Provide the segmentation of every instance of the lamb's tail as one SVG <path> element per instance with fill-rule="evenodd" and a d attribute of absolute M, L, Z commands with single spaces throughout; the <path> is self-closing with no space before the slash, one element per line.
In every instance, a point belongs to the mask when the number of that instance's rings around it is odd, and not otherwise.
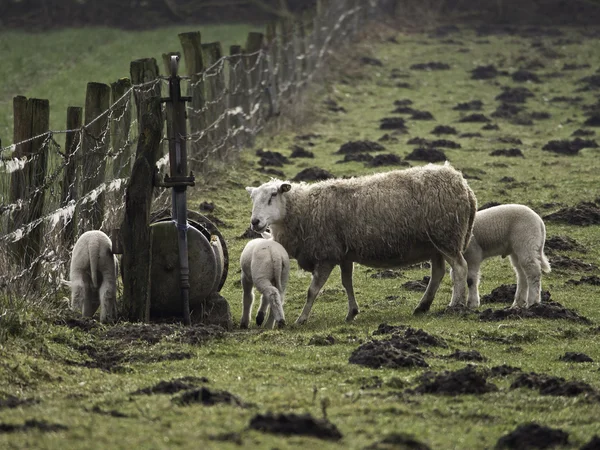
<path fill-rule="evenodd" d="M 544 245 L 542 245 L 540 252 L 540 256 L 541 268 L 543 272 L 548 273 L 551 271 L 551 267 L 549 262 L 544 252 Z M 542 221 L 541 225 L 541 229 L 543 238 L 543 243 L 545 243 L 546 233 L 546 231 L 544 223 Z"/>
<path fill-rule="evenodd" d="M 91 239 L 88 243 L 88 251 L 90 266 L 90 273 L 93 287 L 96 289 L 98 288 L 98 282 L 97 277 L 99 256 L 100 248 L 99 243 L 96 239 Z"/>
<path fill-rule="evenodd" d="M 477 200 L 472 190 L 467 186 L 469 201 L 469 205 L 471 209 L 469 218 L 467 231 L 463 245 L 463 252 L 467 250 L 472 235 L 475 217 L 477 210 Z"/>

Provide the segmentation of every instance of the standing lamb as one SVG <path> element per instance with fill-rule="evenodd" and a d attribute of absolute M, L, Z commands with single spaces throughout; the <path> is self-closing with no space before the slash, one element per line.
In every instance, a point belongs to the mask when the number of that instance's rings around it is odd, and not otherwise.
<path fill-rule="evenodd" d="M 280 328 L 285 325 L 285 318 L 283 308 L 285 293 L 289 277 L 289 271 L 290 267 L 288 254 L 283 246 L 271 239 L 256 238 L 251 241 L 245 246 L 240 259 L 242 274 L 241 278 L 243 290 L 243 310 L 240 328 L 248 328 L 251 311 L 254 299 L 253 286 L 261 293 L 261 303 L 256 318 L 257 325 L 261 325 L 270 306 L 270 312 L 266 325 L 267 329 L 276 326 Z M 269 236 L 266 232 L 262 236 Z"/>
<path fill-rule="evenodd" d="M 480 266 L 483 260 L 495 256 L 509 257 L 517 276 L 517 287 L 512 308 L 519 307 L 529 307 L 540 302 L 541 286 L 541 271 L 550 272 L 550 266 L 544 252 L 546 233 L 545 225 L 539 215 L 526 206 L 517 204 L 507 204 L 493 207 L 477 212 L 473 229 L 473 235 L 464 256 L 468 265 L 468 274 L 467 283 L 469 287 L 469 304 L 479 303 Z"/>
<path fill-rule="evenodd" d="M 116 261 L 112 251 L 112 244 L 110 238 L 100 230 L 92 230 L 81 234 L 74 247 L 70 267 L 70 279 L 67 283 L 71 289 L 71 308 L 75 311 L 81 312 L 84 317 L 92 317 L 100 305 L 100 322 L 113 322 L 117 317 L 116 294 L 116 284 L 117 276 Z"/>
<path fill-rule="evenodd" d="M 296 323 L 306 323 L 316 297 L 336 265 L 340 265 L 342 282 L 348 297 L 348 312 L 346 320 L 351 321 L 359 312 L 352 285 L 353 262 L 373 267 L 394 267 L 431 260 L 431 277 L 428 286 L 415 311 L 419 313 L 428 311 L 445 272 L 445 260 L 453 267 L 453 293 L 450 306 L 464 305 L 466 297 L 467 264 L 462 255 L 469 241 L 476 211 L 476 198 L 461 174 L 447 163 L 442 166 L 430 164 L 426 166 L 393 171 L 348 179 L 333 179 L 311 184 L 286 182 L 274 179 L 258 187 L 247 187 L 253 202 L 251 228 L 260 233 L 270 226 L 273 239 L 282 244 L 289 254 L 297 260 L 300 267 L 313 273 L 304 308 Z"/>

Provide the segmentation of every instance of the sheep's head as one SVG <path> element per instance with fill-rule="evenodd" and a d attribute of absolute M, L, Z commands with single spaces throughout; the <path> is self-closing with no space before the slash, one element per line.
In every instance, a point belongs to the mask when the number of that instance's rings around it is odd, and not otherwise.
<path fill-rule="evenodd" d="M 251 220 L 251 228 L 255 231 L 260 233 L 266 230 L 269 225 L 282 221 L 285 215 L 285 198 L 284 194 L 292 188 L 290 183 L 277 180 L 273 180 L 258 187 L 246 187 L 247 192 L 250 194 L 253 204 Z"/>

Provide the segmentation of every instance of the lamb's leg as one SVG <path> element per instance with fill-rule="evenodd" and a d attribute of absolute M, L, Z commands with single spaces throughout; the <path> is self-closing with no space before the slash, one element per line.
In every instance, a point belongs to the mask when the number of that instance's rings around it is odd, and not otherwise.
<path fill-rule="evenodd" d="M 72 310 L 80 314 L 83 314 L 83 306 L 85 298 L 86 293 L 86 289 L 84 283 L 80 280 L 75 280 L 71 279 L 71 299 L 70 306 Z"/>
<path fill-rule="evenodd" d="M 467 282 L 468 292 L 468 296 L 467 305 L 472 308 L 477 308 L 480 304 L 480 297 L 478 289 L 480 282 L 480 266 L 481 262 L 471 261 L 468 264 Z"/>
<path fill-rule="evenodd" d="M 243 273 L 241 279 L 243 291 L 243 308 L 241 320 L 240 324 L 240 328 L 248 329 L 249 324 L 250 316 L 254 299 L 253 289 L 253 285 L 252 280 Z"/>
<path fill-rule="evenodd" d="M 528 308 L 536 304 L 541 303 L 541 266 L 537 261 L 533 261 L 527 265 L 523 268 L 524 270 L 527 282 L 527 296 L 526 307 Z"/>
<path fill-rule="evenodd" d="M 116 280 L 107 278 L 104 279 L 99 291 L 100 303 L 100 321 L 103 323 L 116 321 L 117 317 L 116 290 Z"/>
<path fill-rule="evenodd" d="M 352 279 L 353 275 L 353 261 L 345 261 L 340 264 L 342 285 L 346 291 L 348 299 L 348 313 L 346 317 L 346 322 L 351 322 L 355 316 L 359 314 L 359 308 L 355 298 Z"/>
<path fill-rule="evenodd" d="M 83 317 L 92 317 L 98 308 L 100 304 L 99 297 L 99 291 L 89 284 L 86 283 L 84 289 L 85 294 L 83 300 L 82 313 Z"/>
<path fill-rule="evenodd" d="M 443 256 L 437 252 L 432 258 L 431 263 L 431 276 L 427 288 L 418 305 L 413 312 L 415 315 L 427 312 L 430 308 L 445 272 L 445 264 Z"/>
<path fill-rule="evenodd" d="M 265 292 L 265 288 L 263 287 L 259 288 L 257 285 L 257 289 L 262 292 L 261 298 L 261 302 L 259 308 L 257 312 L 256 321 L 257 326 L 261 326 L 265 320 L 265 318 L 268 314 L 266 327 L 268 328 L 272 327 L 272 324 L 274 319 L 272 318 L 273 314 L 269 310 L 269 300 Z"/>
<path fill-rule="evenodd" d="M 316 297 L 324 285 L 336 264 L 329 263 L 318 263 L 313 270 L 311 284 L 308 290 L 306 303 L 300 315 L 296 321 L 296 324 L 304 324 L 307 320 L 311 311 L 314 301 Z"/>
<path fill-rule="evenodd" d="M 462 254 L 459 254 L 453 257 L 447 257 L 448 261 L 452 268 L 452 272 L 453 292 L 451 301 L 448 307 L 454 307 L 465 306 L 466 300 L 466 291 L 468 267 L 467 263 Z M 467 306 L 473 308 L 479 307 L 479 303 L 475 304 L 470 304 Z"/>
<path fill-rule="evenodd" d="M 510 255 L 509 257 L 517 278 L 517 286 L 514 301 L 510 308 L 526 308 L 528 301 L 527 302 L 528 291 L 528 283 L 527 276 L 518 258 L 514 255 Z"/>
<path fill-rule="evenodd" d="M 279 291 L 275 287 L 271 287 L 266 290 L 264 295 L 267 299 L 270 307 L 269 316 L 267 320 L 266 328 L 273 328 L 276 326 L 279 328 L 283 328 L 285 325 L 285 318 L 283 308 L 283 303 L 281 295 Z"/>

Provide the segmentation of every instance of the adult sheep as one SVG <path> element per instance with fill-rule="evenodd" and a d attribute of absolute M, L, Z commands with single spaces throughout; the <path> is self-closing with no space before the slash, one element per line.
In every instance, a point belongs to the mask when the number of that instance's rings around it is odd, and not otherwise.
<path fill-rule="evenodd" d="M 340 265 L 342 282 L 348 297 L 348 312 L 346 320 L 351 321 L 359 312 L 352 285 L 353 262 L 373 267 L 394 267 L 431 260 L 431 279 L 414 313 L 428 312 L 445 271 L 445 260 L 453 267 L 453 292 L 450 306 L 464 305 L 466 297 L 467 264 L 462 255 L 469 241 L 477 207 L 476 198 L 461 174 L 447 163 L 443 166 L 430 164 L 425 166 L 393 171 L 348 179 L 333 179 L 312 184 L 288 182 L 274 179 L 258 187 L 246 187 L 253 202 L 251 228 L 260 233 L 270 226 L 273 238 L 283 246 L 291 257 L 295 258 L 301 268 L 313 274 L 304 308 L 296 323 L 304 323 L 308 319 L 314 300 L 336 265 Z"/>

